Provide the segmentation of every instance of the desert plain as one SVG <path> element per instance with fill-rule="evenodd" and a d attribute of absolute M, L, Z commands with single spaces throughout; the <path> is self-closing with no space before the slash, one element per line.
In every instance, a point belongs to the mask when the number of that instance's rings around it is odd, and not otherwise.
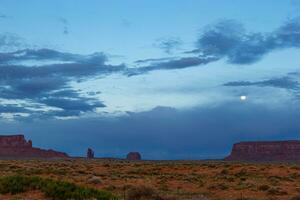
<path fill-rule="evenodd" d="M 126 200 L 300 200 L 300 165 L 296 163 L 257 163 L 235 162 L 213 161 L 133 161 L 113 159 L 93 159 L 73 158 L 71 159 L 49 160 L 34 159 L 32 160 L 0 160 L 0 175 L 2 179 L 6 177 L 38 177 L 43 179 L 68 182 L 81 187 L 107 191 L 113 195 L 115 199 Z M 61 197 L 50 197 L 44 194 L 44 192 L 37 189 L 25 189 L 23 192 L 22 187 L 20 191 L 12 192 L 1 192 L 0 200 L 35 200 L 58 199 Z M 1 184 L 0 179 L 0 192 L 6 183 Z"/>

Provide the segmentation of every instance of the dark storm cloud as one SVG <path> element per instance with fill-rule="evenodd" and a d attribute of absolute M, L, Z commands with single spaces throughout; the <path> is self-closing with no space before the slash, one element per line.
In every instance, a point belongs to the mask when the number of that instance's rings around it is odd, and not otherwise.
<path fill-rule="evenodd" d="M 143 68 L 144 71 L 151 71 L 159 69 L 180 69 L 193 66 L 206 64 L 214 60 L 214 58 L 210 58 L 192 57 L 187 57 L 178 59 L 174 60 L 171 60 L 164 62 L 159 63 L 146 67 Z"/>
<path fill-rule="evenodd" d="M 67 110 L 55 111 L 47 112 L 46 115 L 43 115 L 45 119 L 46 118 L 59 117 L 70 117 L 79 116 L 81 115 L 83 111 L 76 109 L 78 110 Z"/>
<path fill-rule="evenodd" d="M 137 60 L 135 64 L 148 64 L 145 66 L 128 70 L 127 74 L 131 75 L 135 75 L 157 70 L 180 69 L 209 64 L 210 63 L 224 58 L 230 64 L 248 65 L 259 61 L 267 54 L 273 51 L 288 48 L 300 48 L 300 18 L 294 18 L 288 20 L 274 31 L 268 33 L 252 32 L 248 32 L 243 26 L 243 25 L 233 20 L 224 20 L 206 27 L 200 35 L 196 43 L 196 49 L 184 52 L 187 54 L 192 54 L 196 56 L 176 58 L 165 58 Z M 165 40 L 160 43 L 160 48 L 164 48 L 166 52 L 171 52 L 172 48 L 177 46 L 176 40 Z"/>
<path fill-rule="evenodd" d="M 69 81 L 74 81 L 91 78 L 96 76 L 109 74 L 115 72 L 124 72 L 125 65 L 110 65 L 106 64 L 107 58 L 103 53 L 96 53 L 89 55 L 81 55 L 62 52 L 50 49 L 26 49 L 8 53 L 0 53 L 0 90 L 1 92 L 0 97 L 4 99 L 17 100 L 25 100 L 31 103 L 36 103 L 55 108 L 60 109 L 60 111 L 53 111 L 47 113 L 42 111 L 28 111 L 29 105 L 27 105 L 25 112 L 34 116 L 68 116 L 73 114 L 77 116 L 84 113 L 93 111 L 97 108 L 106 106 L 96 98 L 86 97 L 79 91 L 72 89 L 69 85 Z M 27 61 L 36 62 L 41 62 L 43 63 L 33 64 L 25 65 Z M 47 64 L 50 62 L 55 64 Z M 35 108 L 35 104 L 32 108 Z"/>
<path fill-rule="evenodd" d="M 125 65 L 109 65 L 105 63 L 107 59 L 105 55 L 101 53 L 97 53 L 85 56 L 81 55 L 66 53 L 59 52 L 54 50 L 45 49 L 35 50 L 28 50 L 24 50 L 10 53 L 0 53 L 0 80 L 9 79 L 18 79 L 40 77 L 44 77 L 59 76 L 67 78 L 94 76 L 109 73 L 115 72 L 119 72 L 125 69 Z M 29 67 L 18 63 L 19 62 L 29 61 L 27 60 L 40 61 L 58 61 L 54 64 L 33 65 Z M 58 62 L 60 61 L 68 61 L 66 62 Z"/>
<path fill-rule="evenodd" d="M 213 25 L 207 27 L 201 35 L 197 42 L 197 48 L 192 53 L 199 53 L 205 55 L 215 56 L 219 58 L 226 58 L 229 63 L 234 64 L 251 64 L 258 61 L 268 53 L 277 49 L 292 48 L 300 48 L 300 19 L 298 18 L 287 20 L 284 24 L 275 30 L 269 33 L 257 33 L 247 32 L 242 25 L 235 21 L 231 20 L 225 20 Z"/>
<path fill-rule="evenodd" d="M 62 52 L 50 49 L 23 49 L 25 50 L 21 50 L 13 52 L 4 53 L 0 53 L 0 64 L 6 64 L 12 62 L 22 61 L 33 60 L 41 61 L 43 60 L 48 61 L 46 60 L 65 61 L 69 61 L 74 62 L 85 63 L 100 62 L 94 64 L 102 64 L 108 59 L 105 55 L 101 53 L 97 53 L 85 56 L 81 55 Z"/>
<path fill-rule="evenodd" d="M 46 77 L 42 78 L 36 77 L 37 78 L 32 78 L 20 79 L 16 80 L 2 81 L 3 86 L 0 89 L 1 94 L 0 95 L 1 98 L 10 99 L 20 100 L 21 99 L 33 99 L 37 98 L 44 97 L 53 91 L 60 89 L 64 89 L 66 87 L 67 81 L 62 78 L 56 77 Z M 66 94 L 65 97 L 69 97 Z"/>
<path fill-rule="evenodd" d="M 296 81 L 289 77 L 282 77 L 280 78 L 275 78 L 267 80 L 259 81 L 252 81 L 254 82 L 248 81 L 237 81 L 225 83 L 224 86 L 239 87 L 243 86 L 245 87 L 249 86 L 268 87 L 273 87 L 286 89 L 293 90 L 300 90 L 300 83 L 297 81 Z"/>
<path fill-rule="evenodd" d="M 28 112 L 28 110 L 19 105 L 15 104 L 11 104 L 9 105 L 0 105 L 0 114 L 5 113 L 24 113 Z"/>
<path fill-rule="evenodd" d="M 221 59 L 225 59 L 232 64 L 250 64 L 258 61 L 266 54 L 277 49 L 292 48 L 300 48 L 300 20 L 296 18 L 289 20 L 274 31 L 267 33 L 257 33 L 247 32 L 241 24 L 231 20 L 225 20 L 207 27 L 200 36 L 196 44 L 197 48 L 191 51 L 195 55 L 183 57 L 139 60 L 135 63 L 144 65 L 133 68 L 129 68 L 123 64 L 119 65 L 111 65 L 107 64 L 107 56 L 102 53 L 96 53 L 88 55 L 84 55 L 62 52 L 50 49 L 27 49 L 4 53 L 0 53 L 0 88 L 1 92 L 0 97 L 7 99 L 25 99 L 34 103 L 38 103 L 53 107 L 53 106 L 63 110 L 60 115 L 66 115 L 69 113 L 80 113 L 89 112 L 98 107 L 104 106 L 101 102 L 97 103 L 91 103 L 94 99 L 86 98 L 78 91 L 72 90 L 69 85 L 70 81 L 79 81 L 97 76 L 106 75 L 113 73 L 123 73 L 129 76 L 143 74 L 151 71 L 179 69 L 204 65 Z M 236 82 L 224 84 L 227 86 L 248 85 L 269 86 L 294 89 L 298 89 L 298 83 L 288 78 L 254 82 Z M 21 46 L 23 42 L 19 42 L 19 38 L 9 34 L 0 36 L 0 47 L 11 46 Z M 169 52 L 175 46 L 177 42 L 168 40 L 161 43 L 164 49 Z M 82 108 L 74 109 L 67 106 L 62 106 L 63 103 L 71 104 Z M 54 97 L 60 93 L 61 97 Z M 82 104 L 78 104 L 79 101 L 85 102 Z M 72 101 L 66 100 L 73 97 Z"/>
<path fill-rule="evenodd" d="M 195 56 L 193 57 L 186 57 L 175 59 L 173 59 L 161 62 L 154 62 L 146 66 L 141 67 L 137 68 L 133 68 L 127 69 L 126 75 L 131 76 L 132 76 L 141 74 L 157 70 L 163 70 L 182 69 L 192 67 L 200 65 L 204 65 L 216 60 L 216 58 L 212 57 L 207 57 Z"/>
<path fill-rule="evenodd" d="M 135 61 L 136 64 L 140 64 L 149 63 L 156 62 L 169 61 L 177 58 L 173 57 L 167 57 L 165 58 L 157 58 L 143 59 Z"/>
<path fill-rule="evenodd" d="M 53 92 L 51 93 L 51 97 L 57 97 L 55 98 L 59 97 L 62 98 L 60 97 L 64 97 L 66 96 L 70 98 L 77 98 L 78 96 L 78 92 L 74 90 L 70 89 L 64 89 L 64 90 Z"/>
<path fill-rule="evenodd" d="M 6 111 L 10 113 L 18 113 L 20 112 L 30 114 L 31 116 L 25 118 L 41 118 L 71 116 L 78 116 L 81 114 L 88 112 L 93 112 L 97 108 L 105 107 L 105 105 L 95 98 L 87 97 L 82 96 L 79 92 L 75 90 L 69 89 L 61 89 L 61 88 L 64 87 L 60 85 L 48 87 L 39 87 L 33 83 L 29 87 L 22 84 L 20 86 L 21 88 L 0 89 L 1 94 L 1 98 L 15 100 L 25 100 L 31 103 L 38 103 L 38 105 L 34 104 L 34 105 L 26 104 L 21 106 L 25 108 L 22 110 L 20 109 L 20 105 L 16 104 L 9 107 L 10 109 L 3 110 L 3 112 Z M 60 109 L 55 111 L 41 111 L 43 110 L 34 111 L 31 109 L 42 108 L 41 104 L 42 105 L 53 108 Z M 60 89 L 60 91 L 55 90 Z M 53 92 L 53 88 L 55 92 Z"/>
<path fill-rule="evenodd" d="M 173 52 L 174 51 L 179 49 L 182 44 L 182 42 L 180 38 L 176 37 L 169 37 L 167 38 L 161 38 L 157 40 L 154 44 L 154 46 L 159 48 L 163 50 L 164 52 L 168 54 L 172 54 Z"/>
<path fill-rule="evenodd" d="M 33 96 L 52 91 L 62 87 L 67 82 L 63 79 L 58 77 L 49 77 L 41 78 L 37 77 L 37 78 L 26 79 L 22 79 L 18 81 L 12 82 L 10 85 L 11 89 L 16 92 L 23 93 L 24 95 L 22 96 L 26 97 L 26 95 L 31 96 Z"/>
<path fill-rule="evenodd" d="M 83 111 L 81 112 L 93 111 L 95 108 L 100 107 L 104 107 L 106 106 L 99 102 L 97 102 L 92 104 L 87 102 L 87 101 L 92 99 L 88 98 L 84 99 L 85 98 L 77 99 L 72 99 L 54 98 L 48 98 L 44 100 L 39 101 L 41 102 L 46 104 L 46 105 L 55 107 L 60 108 L 64 110 L 71 111 Z"/>
<path fill-rule="evenodd" d="M 196 108 L 189 110 L 177 110 L 173 108 L 165 107 L 158 107 L 152 110 L 138 113 L 129 113 L 125 116 L 115 117 L 112 119 L 98 117 L 96 118 L 83 118 L 71 120 L 43 120 L 35 122 L 33 127 L 31 123 L 19 122 L 6 128 L 5 124 L 0 126 L 0 132 L 10 133 L 22 131 L 39 146 L 43 146 L 55 148 L 65 151 L 73 155 L 84 155 L 87 147 L 92 147 L 95 151 L 97 156 L 117 157 L 124 156 L 130 151 L 140 151 L 145 159 L 188 159 L 211 158 L 222 158 L 229 153 L 232 144 L 239 141 L 258 140 L 299 139 L 300 124 L 298 122 L 300 115 L 300 108 L 298 104 L 292 102 L 288 105 L 282 107 L 272 108 L 260 104 L 243 103 L 237 102 L 226 103 L 211 107 L 208 106 Z"/>

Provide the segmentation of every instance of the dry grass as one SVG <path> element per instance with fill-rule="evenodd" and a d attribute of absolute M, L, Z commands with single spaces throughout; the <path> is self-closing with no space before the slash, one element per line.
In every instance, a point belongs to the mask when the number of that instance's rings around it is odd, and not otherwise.
<path fill-rule="evenodd" d="M 153 161 L 131 162 L 123 160 L 96 160 L 70 159 L 53 161 L 41 160 L 32 160 L 0 161 L 0 176 L 14 175 L 18 174 L 44 177 L 71 182 L 81 185 L 110 191 L 117 195 L 122 199 L 131 200 L 147 199 L 158 200 L 182 200 L 184 199 L 197 200 L 207 199 L 212 200 L 236 200 L 240 199 L 247 200 L 297 200 L 300 196 L 300 165 L 292 164 L 261 164 L 216 162 L 184 161 Z M 12 196 L 2 196 L 0 199 L 8 199 Z M 22 199 L 22 195 L 18 195 L 16 199 Z M 41 200 L 40 193 L 36 193 Z M 24 197 L 29 195 L 27 192 Z"/>

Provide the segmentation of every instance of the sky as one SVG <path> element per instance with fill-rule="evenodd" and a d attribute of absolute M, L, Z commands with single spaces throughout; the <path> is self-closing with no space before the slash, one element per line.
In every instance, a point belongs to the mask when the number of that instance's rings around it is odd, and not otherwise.
<path fill-rule="evenodd" d="M 0 0 L 0 134 L 25 134 L 26 138 L 33 140 L 34 146 L 67 152 L 70 156 L 84 156 L 88 147 L 94 149 L 96 157 L 124 157 L 129 151 L 139 151 L 145 159 L 209 159 L 222 158 L 230 152 L 233 143 L 242 141 L 271 140 L 300 140 L 300 55 L 300 0 L 259 0 L 184 0 L 161 1 L 157 0 L 113 0 L 109 1 L 89 0 Z"/>

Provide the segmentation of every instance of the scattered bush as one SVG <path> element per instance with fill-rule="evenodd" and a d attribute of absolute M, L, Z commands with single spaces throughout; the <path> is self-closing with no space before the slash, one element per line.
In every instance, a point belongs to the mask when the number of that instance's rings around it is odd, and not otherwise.
<path fill-rule="evenodd" d="M 226 190 L 230 187 L 224 183 L 217 183 L 219 184 L 214 184 L 209 186 L 208 189 L 217 190 Z"/>
<path fill-rule="evenodd" d="M 300 200 L 300 195 L 298 195 L 293 197 L 292 196 L 291 200 Z"/>
<path fill-rule="evenodd" d="M 287 192 L 283 190 L 282 189 L 277 187 L 278 188 L 271 188 L 268 190 L 268 194 L 271 195 L 287 195 Z"/>
<path fill-rule="evenodd" d="M 220 173 L 220 174 L 227 175 L 229 174 L 229 170 L 225 169 L 223 169 Z"/>
<path fill-rule="evenodd" d="M 87 183 L 92 184 L 96 184 L 94 185 L 102 183 L 101 179 L 99 177 L 95 176 L 92 177 L 87 180 Z"/>
<path fill-rule="evenodd" d="M 235 174 L 236 177 L 243 177 L 248 175 L 248 173 L 246 169 L 244 168 L 243 167 L 240 171 Z"/>
<path fill-rule="evenodd" d="M 257 188 L 261 191 L 266 191 L 271 187 L 268 185 L 261 185 Z"/>
<path fill-rule="evenodd" d="M 156 194 L 156 193 L 152 188 L 144 186 L 141 186 L 133 187 L 132 186 L 128 188 L 126 195 L 126 200 L 163 200 L 163 198 Z"/>
<path fill-rule="evenodd" d="M 9 176 L 0 178 L 0 194 L 15 194 L 25 192 L 32 190 L 38 190 L 42 191 L 45 195 L 47 197 L 58 200 L 74 199 L 79 200 L 95 199 L 98 200 L 118 200 L 112 194 L 107 192 L 89 188 L 78 186 L 72 183 L 61 181 L 57 181 L 49 179 L 45 179 L 38 177 L 16 176 Z"/>
<path fill-rule="evenodd" d="M 31 189 L 39 189 L 41 186 L 41 179 L 37 177 L 31 177 L 31 178 L 20 176 L 7 176 L 9 177 L 4 177 L 0 179 L 0 192 L 1 194 L 5 194 L 9 193 L 14 194 L 25 192 Z"/>

